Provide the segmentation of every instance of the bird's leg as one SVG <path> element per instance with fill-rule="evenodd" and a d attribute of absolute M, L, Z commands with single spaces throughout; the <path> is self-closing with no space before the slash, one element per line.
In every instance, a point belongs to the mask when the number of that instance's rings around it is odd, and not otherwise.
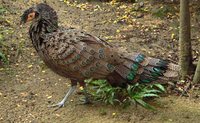
<path fill-rule="evenodd" d="M 49 106 L 50 107 L 58 107 L 59 108 L 64 107 L 64 105 L 68 98 L 76 89 L 76 86 L 78 85 L 71 85 L 70 89 L 68 90 L 65 96 L 62 100 L 62 101 L 59 102 L 59 103 Z"/>
<path fill-rule="evenodd" d="M 87 88 L 85 83 L 83 82 L 79 82 L 80 86 L 83 87 L 83 91 L 82 89 L 84 97 L 85 98 L 83 98 L 79 100 L 83 103 L 80 104 L 90 104 L 91 103 L 89 99 L 89 96 L 87 92 Z"/>

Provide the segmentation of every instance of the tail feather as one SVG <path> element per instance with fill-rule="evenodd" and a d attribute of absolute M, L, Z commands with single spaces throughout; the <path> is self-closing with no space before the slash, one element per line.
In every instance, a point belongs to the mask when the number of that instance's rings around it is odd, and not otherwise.
<path fill-rule="evenodd" d="M 117 66 L 116 65 L 115 76 L 115 77 L 112 78 L 113 80 L 112 84 L 113 83 L 120 83 L 119 80 L 113 78 L 117 78 L 116 76 L 120 76 L 123 80 L 123 84 L 125 81 L 125 83 L 132 84 L 136 82 L 146 83 L 155 82 L 159 82 L 163 83 L 163 81 L 172 80 L 178 77 L 179 66 L 177 65 L 164 60 L 150 57 L 146 57 L 145 55 L 137 53 L 130 54 L 129 55 L 124 57 L 125 63 Z"/>

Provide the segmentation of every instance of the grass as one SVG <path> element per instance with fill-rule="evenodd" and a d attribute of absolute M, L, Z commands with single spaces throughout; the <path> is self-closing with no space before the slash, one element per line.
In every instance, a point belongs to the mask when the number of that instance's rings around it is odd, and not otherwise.
<path fill-rule="evenodd" d="M 132 104 L 138 104 L 148 109 L 155 109 L 155 108 L 146 102 L 144 100 L 148 98 L 152 98 L 159 97 L 159 94 L 165 92 L 165 91 L 164 87 L 160 84 L 151 84 L 145 85 L 147 84 L 141 84 L 137 83 L 133 85 L 128 85 L 127 88 L 113 87 L 105 80 L 94 80 L 96 81 L 91 80 L 87 80 L 85 81 L 88 85 L 88 92 L 92 97 L 95 101 L 100 101 L 105 103 L 108 104 L 114 105 L 119 104 L 126 107 Z"/>

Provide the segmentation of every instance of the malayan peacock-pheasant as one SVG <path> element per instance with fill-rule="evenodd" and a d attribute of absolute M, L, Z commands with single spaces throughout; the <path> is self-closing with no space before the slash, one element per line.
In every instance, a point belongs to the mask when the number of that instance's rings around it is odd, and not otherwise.
<path fill-rule="evenodd" d="M 178 76 L 178 72 L 179 66 L 167 61 L 159 59 L 146 56 L 140 53 L 126 53 L 126 55 L 118 50 L 118 49 L 105 41 L 86 32 L 82 31 L 72 28 L 64 28 L 58 26 L 58 18 L 56 13 L 49 5 L 42 3 L 37 5 L 26 10 L 21 17 L 21 24 L 32 21 L 32 25 L 30 27 L 29 32 L 32 43 L 40 57 L 44 61 L 47 66 L 55 72 L 60 75 L 71 79 L 71 87 L 67 93 L 62 101 L 54 105 L 55 106 L 62 107 L 69 96 L 73 93 L 76 88 L 77 83 L 85 87 L 84 80 L 89 78 L 96 79 L 105 79 L 113 86 L 126 87 L 127 84 L 132 84 L 138 82 L 145 83 L 149 83 L 153 81 L 164 81 Z"/>

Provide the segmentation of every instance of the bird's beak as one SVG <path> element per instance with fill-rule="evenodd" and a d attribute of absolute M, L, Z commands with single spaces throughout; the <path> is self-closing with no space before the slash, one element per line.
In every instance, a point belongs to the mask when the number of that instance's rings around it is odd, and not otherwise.
<path fill-rule="evenodd" d="M 20 27 L 22 27 L 26 22 L 23 20 L 21 20 L 20 23 Z"/>
<path fill-rule="evenodd" d="M 25 23 L 22 19 L 20 22 L 20 25 L 23 25 Z"/>
<path fill-rule="evenodd" d="M 23 27 L 23 23 L 24 24 L 21 20 L 20 22 L 20 27 Z"/>

